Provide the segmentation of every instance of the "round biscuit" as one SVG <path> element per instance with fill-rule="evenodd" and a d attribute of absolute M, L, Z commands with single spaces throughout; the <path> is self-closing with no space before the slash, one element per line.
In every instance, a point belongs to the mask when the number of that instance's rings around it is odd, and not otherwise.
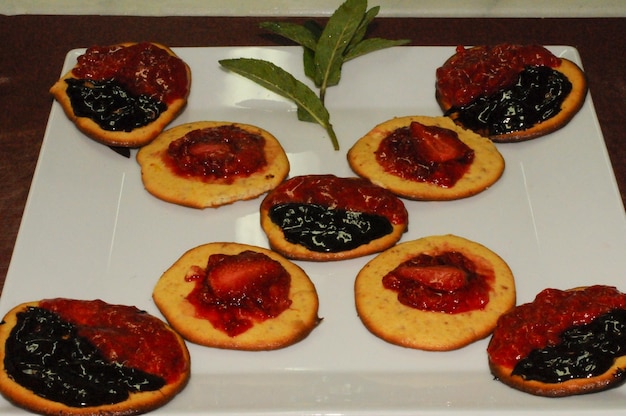
<path fill-rule="evenodd" d="M 390 343 L 405 347 L 433 351 L 446 351 L 460 348 L 489 335 L 493 330 L 500 315 L 514 307 L 516 298 L 515 284 L 512 272 L 504 260 L 496 254 L 482 245 L 464 238 L 452 235 L 426 237 L 396 245 L 380 254 L 365 265 L 357 275 L 354 286 L 356 308 L 361 321 L 370 332 Z M 483 309 L 454 313 L 421 310 L 407 306 L 399 302 L 397 292 L 383 287 L 382 278 L 402 263 L 420 254 L 436 255 L 448 251 L 458 251 L 474 263 L 478 271 L 492 272 L 495 276 L 489 301 Z"/>
<path fill-rule="evenodd" d="M 319 305 L 317 293 L 313 283 L 301 268 L 273 251 L 259 247 L 236 243 L 216 242 L 199 246 L 187 251 L 161 276 L 153 291 L 153 300 L 171 326 L 190 342 L 210 347 L 252 351 L 277 349 L 286 347 L 303 339 L 315 328 L 320 321 L 317 314 Z M 292 302 L 291 306 L 276 317 L 255 323 L 252 328 L 236 336 L 232 337 L 213 326 L 209 320 L 197 315 L 195 307 L 187 298 L 195 284 L 184 279 L 192 266 L 205 267 L 209 256 L 215 254 L 235 255 L 247 250 L 250 250 L 264 254 L 281 264 L 291 276 L 289 296 Z"/>
<path fill-rule="evenodd" d="M 415 200 L 453 200 L 469 197 L 484 191 L 496 182 L 501 176 L 505 167 L 504 159 L 498 150 L 490 140 L 456 125 L 449 117 L 406 116 L 392 119 L 379 124 L 356 142 L 348 152 L 347 158 L 352 170 L 360 176 L 364 177 L 376 184 L 391 191 L 399 196 Z M 474 151 L 474 159 L 466 173 L 452 187 L 443 187 L 429 182 L 406 179 L 388 172 L 380 164 L 377 160 L 376 153 L 382 141 L 397 129 L 410 126 L 413 120 L 425 125 L 433 125 L 449 129 L 457 133 L 459 138 Z"/>

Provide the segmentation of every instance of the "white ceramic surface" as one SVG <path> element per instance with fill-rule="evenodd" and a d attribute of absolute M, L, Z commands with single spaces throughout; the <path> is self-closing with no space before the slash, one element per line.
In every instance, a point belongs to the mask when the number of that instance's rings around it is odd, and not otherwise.
<path fill-rule="evenodd" d="M 446 414 L 509 414 L 515 409 L 524 414 L 608 415 L 626 409 L 626 387 L 588 396 L 553 399 L 539 398 L 515 391 L 492 379 L 487 366 L 485 339 L 457 351 L 437 353 L 405 349 L 388 344 L 368 333 L 356 315 L 352 290 L 355 275 L 371 256 L 347 261 L 327 263 L 299 262 L 319 290 L 321 325 L 305 340 L 289 348 L 271 352 L 245 352 L 218 350 L 191 345 L 193 373 L 189 386 L 168 405 L 154 413 L 165 415 L 215 415 L 322 414 L 345 415 Z M 166 203 L 144 191 L 137 162 L 117 154 L 80 134 L 54 103 L 0 305 L 0 317 L 17 303 L 51 297 L 101 298 L 109 302 L 135 305 L 160 316 L 150 297 L 158 277 L 186 250 L 209 241 L 234 241 L 268 247 L 259 223 L 259 198 L 215 209 L 197 210 Z M 446 202 L 406 202 L 411 221 L 404 241 L 435 234 L 452 233 L 480 242 L 498 253 L 511 266 L 516 278 L 519 303 L 530 301 L 543 287 L 567 288 L 595 283 L 615 285 L 624 290 L 626 219 L 590 95 L 580 113 L 563 130 L 529 142 L 497 145 L 507 162 L 503 177 L 491 189 L 469 199 Z M 455 49 L 448 47 L 401 47 L 377 52 L 346 63 L 340 85 L 328 90 L 327 101 L 342 149 L 334 152 L 325 131 L 317 125 L 297 121 L 294 105 L 242 77 L 221 69 L 217 61 L 224 58 L 257 57 L 273 61 L 303 80 L 300 47 L 176 48 L 193 70 L 193 85 L 187 109 L 173 124 L 202 120 L 227 120 L 255 124 L 270 131 L 282 142 L 292 164 L 291 176 L 316 172 L 352 176 L 345 154 L 351 145 L 377 123 L 398 115 L 441 115 L 434 97 L 435 70 Z M 554 45 L 553 52 L 580 63 L 576 49 Z M 24 414 L 0 398 L 0 415 Z M 73 65 L 80 51 L 70 51 L 61 74 Z"/>

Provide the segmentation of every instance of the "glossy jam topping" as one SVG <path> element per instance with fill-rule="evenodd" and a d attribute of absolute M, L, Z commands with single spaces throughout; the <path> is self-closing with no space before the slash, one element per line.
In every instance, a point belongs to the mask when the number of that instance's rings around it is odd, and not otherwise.
<path fill-rule="evenodd" d="M 560 65 L 561 60 L 542 46 L 536 45 L 525 45 L 501 44 L 493 46 L 479 46 L 467 49 L 462 46 L 458 46 L 455 55 L 436 71 L 436 86 L 437 92 L 450 106 L 457 107 L 466 105 L 480 97 L 489 96 L 503 88 L 512 85 L 520 72 L 528 66 L 545 66 L 554 68 Z"/>
<path fill-rule="evenodd" d="M 437 126 L 429 126 L 413 121 L 410 126 L 397 129 L 383 139 L 375 153 L 376 159 L 386 172 L 404 179 L 420 182 L 428 182 L 444 188 L 452 187 L 467 171 L 474 158 L 474 151 L 458 138 L 457 132 Z"/>
<path fill-rule="evenodd" d="M 124 89 L 114 80 L 93 81 L 70 78 L 66 80 L 67 86 L 67 94 L 71 102 L 72 108 L 76 116 L 90 118 L 104 130 L 111 131 L 122 131 L 129 132 L 135 129 L 148 125 L 159 117 L 161 113 L 167 110 L 167 106 L 162 102 L 145 95 L 135 96 Z"/>
<path fill-rule="evenodd" d="M 344 178 L 331 175 L 305 175 L 291 178 L 280 185 L 262 201 L 262 208 L 269 210 L 276 205 L 289 203 L 313 204 L 335 209 L 384 216 L 393 224 L 406 224 L 408 220 L 408 214 L 402 201 L 390 192 L 362 178 Z"/>
<path fill-rule="evenodd" d="M 111 305 L 99 300 L 86 301 L 59 298 L 40 302 L 40 307 L 50 310 L 75 325 L 80 336 L 87 338 L 99 349 L 106 358 L 112 361 L 122 362 L 126 365 L 153 374 L 161 375 L 168 382 L 178 379 L 182 373 L 186 371 L 188 364 L 178 339 L 172 331 L 167 328 L 161 320 L 133 306 L 117 305 Z"/>
<path fill-rule="evenodd" d="M 148 96 L 155 100 L 168 104 L 177 99 L 184 97 L 188 94 L 188 87 L 189 81 L 186 66 L 180 58 L 170 55 L 166 50 L 146 42 L 123 47 L 118 45 L 112 46 L 95 46 L 88 48 L 84 54 L 78 57 L 77 64 L 73 71 L 73 75 L 80 79 L 98 81 L 113 80 L 132 95 L 137 96 Z"/>
<path fill-rule="evenodd" d="M 335 253 L 353 249 L 389 234 L 393 231 L 393 226 L 386 217 L 378 215 L 332 208 L 317 204 L 287 203 L 272 206 L 269 213 L 270 219 L 282 229 L 285 239 L 293 244 L 301 245 L 314 252 Z"/>
<path fill-rule="evenodd" d="M 116 332 L 115 328 L 88 327 L 87 329 L 81 324 L 73 323 L 46 308 L 28 307 L 25 311 L 17 314 L 17 322 L 5 344 L 6 352 L 4 363 L 7 373 L 18 383 L 41 397 L 73 407 L 95 406 L 118 403 L 127 399 L 130 393 L 157 390 L 164 386 L 166 382 L 167 372 L 151 371 L 160 369 L 148 364 L 134 366 L 127 361 L 126 349 L 134 349 L 134 353 L 150 360 L 151 351 L 142 351 L 141 347 L 149 347 L 131 336 L 127 339 Z M 181 347 L 166 344 L 164 351 L 174 362 L 165 361 L 158 366 L 176 367 L 180 361 L 175 355 Z M 121 345 L 121 355 L 112 359 L 109 355 Z M 114 341 L 116 347 L 103 351 L 102 344 L 108 344 Z M 157 330 L 154 337 L 159 337 Z M 77 313 L 85 311 L 81 309 Z"/>
<path fill-rule="evenodd" d="M 426 311 L 442 312 L 451 314 L 483 309 L 489 303 L 489 295 L 495 280 L 495 276 L 492 270 L 483 267 L 480 271 L 475 263 L 460 252 L 448 251 L 436 255 L 420 254 L 402 263 L 382 278 L 383 287 L 398 292 L 398 301 L 407 306 Z"/>
<path fill-rule="evenodd" d="M 291 277 L 285 268 L 278 262 L 261 253 L 250 251 L 245 251 L 236 255 L 216 254 L 209 256 L 206 268 L 195 266 L 189 271 L 185 279 L 194 284 L 194 288 L 187 297 L 188 301 L 194 305 L 196 316 L 203 319 L 208 319 L 214 327 L 233 337 L 245 332 L 257 323 L 276 317 L 291 306 L 291 301 L 289 296 Z"/>
<path fill-rule="evenodd" d="M 234 125 L 224 125 L 222 126 L 193 130 L 170 144 L 164 157 L 167 164 L 179 175 L 188 175 L 208 180 L 224 180 L 229 182 L 238 177 L 246 177 L 258 171 L 267 165 L 264 151 L 265 141 L 263 136 L 249 132 Z"/>
<path fill-rule="evenodd" d="M 561 334 L 572 327 L 588 324 L 598 317 L 616 309 L 626 309 L 626 295 L 619 292 L 616 288 L 598 285 L 589 287 L 584 290 L 574 291 L 563 291 L 556 289 L 546 289 L 539 293 L 533 302 L 518 306 L 512 311 L 500 317 L 497 327 L 488 347 L 488 354 L 493 363 L 513 368 L 521 360 L 530 355 L 531 351 L 552 347 L 561 343 Z"/>
<path fill-rule="evenodd" d="M 446 114 L 461 122 L 464 126 L 478 133 L 488 136 L 497 135 L 526 130 L 541 122 L 548 120 L 560 112 L 562 103 L 571 91 L 572 85 L 565 75 L 546 66 L 531 66 L 522 71 L 513 85 L 504 88 L 488 96 L 480 97 L 465 106 L 451 108 Z"/>
<path fill-rule="evenodd" d="M 572 326 L 563 332 L 558 343 L 539 349 L 532 350 L 527 357 L 520 360 L 516 365 L 512 373 L 528 380 L 535 380 L 547 383 L 558 383 L 572 379 L 593 377 L 605 373 L 613 365 L 616 358 L 626 355 L 626 309 L 617 309 L 599 316 L 588 324 Z"/>

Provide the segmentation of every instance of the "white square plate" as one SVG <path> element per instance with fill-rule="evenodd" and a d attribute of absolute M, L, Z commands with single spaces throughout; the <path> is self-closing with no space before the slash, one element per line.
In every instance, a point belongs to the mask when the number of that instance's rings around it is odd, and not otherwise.
<path fill-rule="evenodd" d="M 372 256 L 340 262 L 322 263 L 298 262 L 313 279 L 319 292 L 321 325 L 305 340 L 286 349 L 269 352 L 226 351 L 191 345 L 192 377 L 186 389 L 157 413 L 170 415 L 301 414 L 506 414 L 516 410 L 524 414 L 610 414 L 626 409 L 626 389 L 620 388 L 593 395 L 556 399 L 541 398 L 518 392 L 494 380 L 487 367 L 487 338 L 455 352 L 426 352 L 393 346 L 371 335 L 361 323 L 354 309 L 353 284 L 357 272 Z M 215 209 L 197 210 L 170 204 L 154 198 L 144 190 L 134 152 L 130 160 L 83 136 L 54 103 L 0 305 L 0 315 L 21 302 L 56 297 L 104 300 L 111 303 L 132 304 L 160 316 L 150 297 L 158 277 L 189 248 L 212 241 L 231 241 L 268 247 L 259 223 L 259 198 Z M 484 244 L 506 260 L 515 274 L 519 303 L 529 302 L 545 287 L 568 288 L 592 284 L 608 284 L 626 290 L 623 280 L 626 267 L 626 224 L 624 211 L 590 96 L 578 115 L 562 130 L 529 142 L 497 145 L 507 162 L 503 177 L 487 191 L 468 199 L 445 202 L 405 202 L 410 215 L 410 227 L 401 242 L 435 234 L 456 234 Z M 273 133 L 283 144 L 292 165 L 290 176 L 319 173 L 353 176 L 345 157 L 350 146 L 376 124 L 398 115 L 442 115 L 434 97 L 435 70 L 454 52 L 454 47 L 401 47 L 375 52 L 344 64 L 342 82 L 328 91 L 326 100 L 342 149 L 335 152 L 324 130 L 318 125 L 298 121 L 293 104 L 240 76 L 221 69 L 218 59 L 252 57 L 270 60 L 303 80 L 300 47 L 220 47 L 216 48 L 179 48 L 175 50 L 191 67 L 194 79 L 187 109 L 172 125 L 201 120 L 228 120 L 258 125 Z M 552 52 L 581 64 L 575 48 L 553 45 Z M 70 51 L 62 73 L 70 69 L 83 50 Z M 0 398 L 0 414 L 23 414 Z"/>

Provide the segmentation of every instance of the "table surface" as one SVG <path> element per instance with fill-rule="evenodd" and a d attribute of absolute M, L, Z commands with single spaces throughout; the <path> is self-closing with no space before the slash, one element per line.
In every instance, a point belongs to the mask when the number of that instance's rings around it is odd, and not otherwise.
<path fill-rule="evenodd" d="M 111 44 L 127 41 L 156 41 L 173 47 L 204 46 L 289 45 L 288 41 L 258 28 L 258 22 L 274 19 L 266 17 L 140 17 L 118 16 L 46 16 L 30 15 L 0 16 L 0 107 L 0 182 L 2 186 L 0 193 L 0 291 L 3 286 L 35 168 L 52 102 L 48 89 L 58 78 L 68 50 L 99 44 Z M 536 43 L 550 45 L 569 45 L 578 49 L 588 78 L 589 87 L 616 177 L 622 200 L 626 204 L 626 78 L 626 40 L 624 36 L 625 18 L 527 19 L 493 18 L 379 18 L 371 26 L 370 36 L 413 39 L 411 45 L 469 45 L 502 43 Z M 307 18 L 288 18 L 292 21 L 301 22 Z M 580 174 L 585 175 L 585 167 L 581 166 Z"/>

